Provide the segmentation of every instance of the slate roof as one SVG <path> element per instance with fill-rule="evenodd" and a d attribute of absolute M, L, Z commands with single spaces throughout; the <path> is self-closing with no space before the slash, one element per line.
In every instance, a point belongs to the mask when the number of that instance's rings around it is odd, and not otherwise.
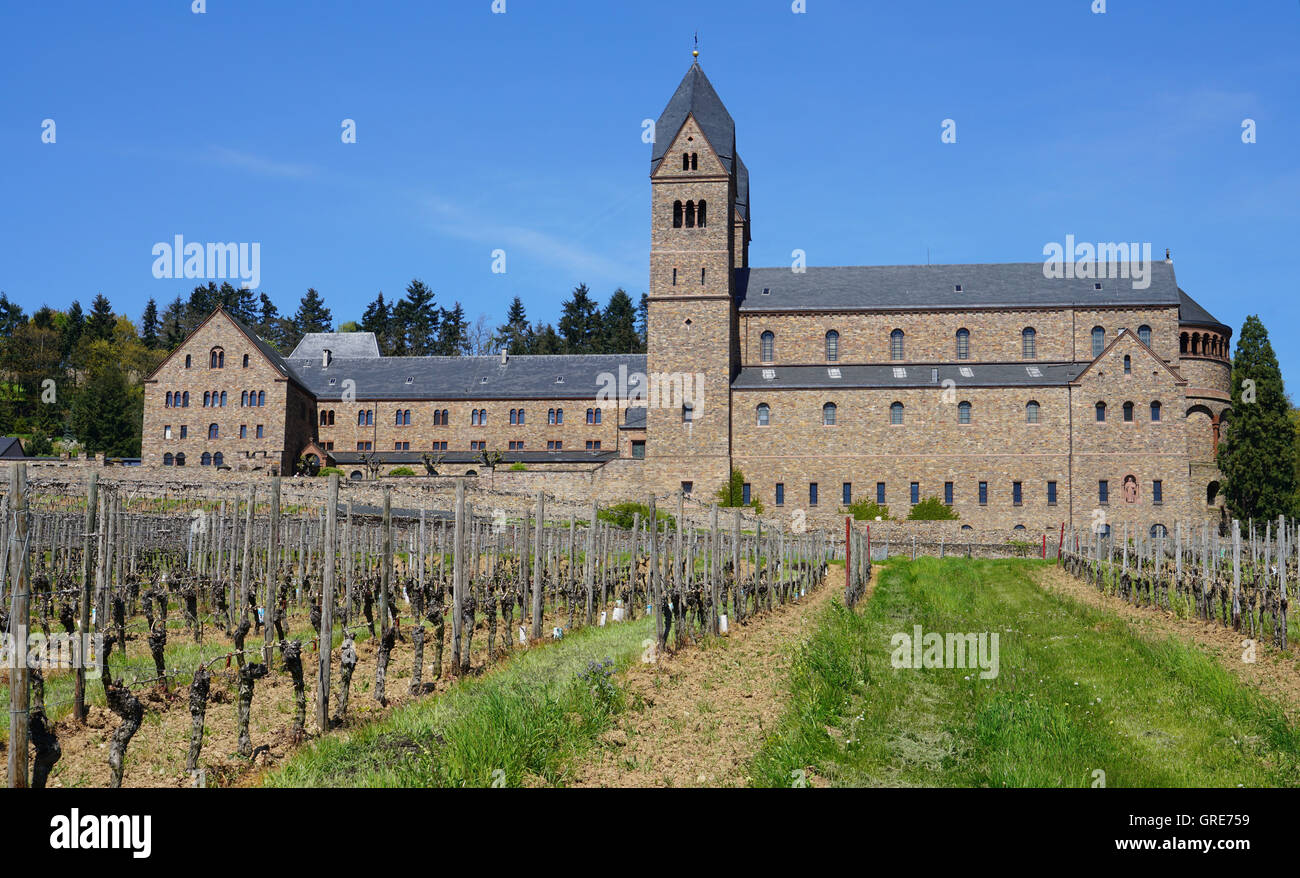
<path fill-rule="evenodd" d="M 502 452 L 501 464 L 497 467 L 518 463 L 552 464 L 557 463 L 604 463 L 619 457 L 615 450 L 599 451 L 574 450 L 553 452 Z M 423 456 L 426 452 L 381 452 L 376 453 L 386 466 L 409 465 L 420 475 L 424 475 Z M 479 452 L 448 452 L 434 454 L 434 458 L 441 456 L 443 465 L 481 465 L 481 457 Z M 363 464 L 370 452 L 356 452 L 337 451 L 325 453 L 337 463 L 350 466 Z"/>
<path fill-rule="evenodd" d="M 736 156 L 734 121 L 697 61 L 690 68 L 659 118 L 655 128 L 655 141 L 652 157 L 652 174 L 657 170 L 667 151 L 689 115 L 693 115 L 729 174 Z"/>
<path fill-rule="evenodd" d="M 20 438 L 6 436 L 0 438 L 0 459 L 26 459 L 27 456 L 22 446 Z"/>
<path fill-rule="evenodd" d="M 1149 287 L 1136 290 L 1133 278 L 1046 278 L 1043 263 L 1005 263 L 911 266 L 811 267 L 801 274 L 787 268 L 757 268 L 736 270 L 737 290 L 741 311 L 892 310 L 941 310 L 956 309 L 1085 307 L 1179 305 L 1181 300 L 1172 265 L 1159 260 L 1150 264 Z"/>
<path fill-rule="evenodd" d="M 1231 336 L 1232 329 L 1219 321 L 1180 288 L 1178 292 L 1180 297 L 1180 307 L 1179 316 L 1181 325 L 1192 325 L 1213 328 Z"/>
<path fill-rule="evenodd" d="M 273 345 L 263 339 L 251 328 L 223 308 L 219 308 L 258 348 L 261 353 L 270 361 L 275 368 L 287 377 L 296 380 L 295 375 L 284 358 Z"/>
<path fill-rule="evenodd" d="M 324 350 L 330 350 L 333 357 L 364 358 L 376 358 L 381 355 L 375 334 L 367 332 L 352 332 L 350 333 L 310 333 L 305 335 L 290 355 L 290 359 L 299 358 L 321 358 Z"/>
<path fill-rule="evenodd" d="M 905 365 L 779 366 L 743 368 L 731 386 L 735 390 L 756 390 L 898 388 L 941 387 L 944 381 L 951 379 L 960 387 L 1064 386 L 1085 370 L 1087 363 L 1016 362 L 1012 363 Z M 906 373 L 906 377 L 895 377 L 895 368 L 902 368 Z M 838 369 L 841 378 L 831 378 L 831 369 Z M 1029 373 L 1032 367 L 1042 373 L 1036 376 Z M 971 371 L 969 376 L 961 374 L 962 368 Z M 774 374 L 772 379 L 765 378 L 765 373 Z"/>
<path fill-rule="evenodd" d="M 356 397 L 368 400 L 505 399 L 596 399 L 611 375 L 617 381 L 621 365 L 629 374 L 646 372 L 646 355 L 558 355 L 510 356 L 503 366 L 499 357 L 422 357 L 334 358 L 329 368 L 323 368 L 319 358 L 294 358 L 287 362 L 297 380 L 321 401 L 341 401 L 346 380 L 354 380 Z"/>

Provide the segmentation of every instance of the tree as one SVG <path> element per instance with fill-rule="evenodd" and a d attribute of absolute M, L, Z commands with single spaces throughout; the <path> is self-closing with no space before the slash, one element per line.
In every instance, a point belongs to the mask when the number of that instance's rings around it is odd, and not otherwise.
<path fill-rule="evenodd" d="M 596 353 L 601 337 L 601 315 L 598 305 L 591 297 L 586 284 L 580 284 L 573 292 L 570 298 L 562 304 L 562 314 L 559 324 L 559 332 L 564 341 L 565 353 L 574 354 Z"/>
<path fill-rule="evenodd" d="M 601 317 L 602 340 L 599 349 L 599 353 L 614 354 L 636 353 L 640 351 L 640 341 L 636 328 L 636 312 L 632 300 L 624 290 L 620 288 L 613 293 Z"/>
<path fill-rule="evenodd" d="M 140 338 L 145 347 L 151 350 L 155 349 L 159 346 L 161 325 L 155 299 L 151 297 L 148 301 L 142 315 Z"/>
<path fill-rule="evenodd" d="M 185 302 L 178 296 L 165 310 L 162 317 L 162 344 L 169 352 L 176 349 L 184 340 L 187 335 L 187 331 L 185 327 Z"/>
<path fill-rule="evenodd" d="M 278 308 L 266 293 L 262 292 L 259 296 L 257 316 L 254 328 L 258 335 L 283 353 L 288 353 L 285 343 L 287 338 L 285 320 L 280 314 Z"/>
<path fill-rule="evenodd" d="M 0 337 L 8 338 L 17 327 L 26 321 L 26 317 L 21 307 L 10 301 L 5 293 L 0 292 Z"/>
<path fill-rule="evenodd" d="M 288 327 L 290 336 L 284 339 L 285 346 L 290 348 L 295 347 L 304 335 L 311 333 L 327 333 L 333 330 L 333 317 L 319 293 L 313 288 L 309 288 L 300 301 L 299 307 Z"/>
<path fill-rule="evenodd" d="M 744 492 L 745 478 L 742 471 L 738 469 L 732 469 L 728 484 L 718 490 L 716 497 L 720 508 L 753 508 L 757 514 L 762 514 L 763 510 L 762 504 L 756 498 L 752 498 L 750 503 L 744 503 Z"/>
<path fill-rule="evenodd" d="M 394 346 L 391 337 L 393 319 L 392 310 L 386 301 L 382 290 L 375 300 L 368 305 L 359 324 L 362 331 L 373 333 L 376 338 L 381 354 L 387 356 L 392 355 Z"/>
<path fill-rule="evenodd" d="M 1240 520 L 1261 522 L 1294 512 L 1297 474 L 1295 465 L 1296 431 L 1291 421 L 1279 365 L 1264 326 L 1256 314 L 1245 320 L 1239 337 L 1232 368 L 1232 405 L 1226 438 L 1219 444 L 1218 465 L 1225 478 L 1222 488 L 1228 510 Z"/>
<path fill-rule="evenodd" d="M 919 521 L 952 521 L 959 520 L 959 515 L 946 505 L 937 497 L 927 497 L 912 507 L 906 520 Z"/>
<path fill-rule="evenodd" d="M 460 302 L 456 302 L 452 310 L 441 310 L 440 315 L 438 336 L 435 353 L 440 356 L 460 356 L 467 353 L 469 338 L 469 329 L 464 310 Z"/>
<path fill-rule="evenodd" d="M 85 316 L 79 301 L 74 300 L 67 311 L 67 319 L 64 325 L 60 345 L 63 356 L 68 357 L 76 347 L 80 340 L 85 329 Z"/>
<path fill-rule="evenodd" d="M 84 386 L 78 391 L 72 407 L 72 429 L 77 439 L 92 453 L 101 453 L 113 457 L 134 457 L 140 454 L 141 394 L 131 392 L 124 372 L 117 364 L 109 362 L 92 370 Z"/>
<path fill-rule="evenodd" d="M 394 307 L 391 334 L 394 355 L 428 356 L 434 353 L 438 345 L 439 312 L 435 304 L 435 295 L 420 279 L 413 279 L 406 289 L 406 296 Z"/>
<path fill-rule="evenodd" d="M 1296 447 L 1295 464 L 1295 490 L 1293 504 L 1293 515 L 1300 516 L 1300 407 L 1293 406 L 1290 411 L 1290 418 L 1295 430 L 1295 443 Z"/>
<path fill-rule="evenodd" d="M 116 320 L 111 304 L 107 298 L 101 293 L 96 295 L 92 303 L 91 313 L 86 323 L 86 333 L 91 339 L 106 341 L 111 339 Z"/>
<path fill-rule="evenodd" d="M 528 350 L 530 327 L 523 303 L 519 297 L 515 295 L 509 308 L 506 323 L 497 328 L 493 341 L 496 346 L 512 355 L 525 354 Z"/>
<path fill-rule="evenodd" d="M 645 353 L 648 349 L 647 345 L 648 333 L 648 295 L 644 292 L 640 298 L 637 309 L 637 315 L 636 330 L 640 341 L 638 353 Z"/>
<path fill-rule="evenodd" d="M 528 336 L 527 353 L 534 355 L 557 355 L 565 352 L 563 339 L 559 335 L 551 324 L 542 324 Z"/>

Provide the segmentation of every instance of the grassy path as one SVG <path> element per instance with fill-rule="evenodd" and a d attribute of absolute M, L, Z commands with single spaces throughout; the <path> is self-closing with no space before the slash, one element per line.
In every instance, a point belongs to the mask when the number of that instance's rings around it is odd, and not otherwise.
<path fill-rule="evenodd" d="M 467 787 L 566 785 L 572 760 L 608 729 L 624 705 L 623 693 L 610 681 L 615 672 L 640 658 L 643 640 L 653 634 L 653 620 L 644 618 L 632 623 L 580 630 L 563 641 L 529 649 L 480 677 L 465 679 L 441 695 L 405 705 L 384 718 L 350 732 L 336 732 L 299 750 L 281 767 L 259 779 L 268 787 Z M 592 670 L 591 663 L 603 664 L 611 661 L 607 669 Z"/>
<path fill-rule="evenodd" d="M 574 785 L 620 787 L 745 786 L 749 781 L 746 766 L 784 710 L 784 679 L 799 644 L 811 633 L 820 614 L 843 589 L 843 566 L 831 566 L 823 586 L 797 603 L 772 610 L 746 625 L 734 626 L 729 636 L 664 657 L 655 665 L 635 664 L 619 680 L 628 689 L 632 706 L 601 739 L 602 746 L 575 768 Z"/>
<path fill-rule="evenodd" d="M 858 615 L 835 603 L 822 613 L 819 628 L 791 665 L 788 710 L 749 768 L 756 785 L 790 786 L 792 777 L 817 785 L 1038 786 L 1123 786 L 1300 786 L 1300 736 L 1281 708 L 1225 670 L 1213 657 L 1177 638 L 1140 636 L 1121 617 L 1037 587 L 1041 562 L 919 559 L 892 562 L 880 571 L 875 593 Z M 917 625 L 927 632 L 998 632 L 1000 641 L 1000 674 L 989 681 L 968 669 L 896 669 L 891 666 L 891 637 Z"/>

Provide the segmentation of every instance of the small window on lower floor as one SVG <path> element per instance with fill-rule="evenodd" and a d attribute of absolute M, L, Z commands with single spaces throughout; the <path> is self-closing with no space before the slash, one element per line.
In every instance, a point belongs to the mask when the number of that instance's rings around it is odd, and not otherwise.
<path fill-rule="evenodd" d="M 1057 482 L 1053 481 L 1049 481 L 1047 484 L 1047 502 L 1049 506 L 1055 506 L 1057 503 Z"/>
<path fill-rule="evenodd" d="M 809 505 L 815 508 L 818 504 L 818 483 L 809 483 Z"/>
<path fill-rule="evenodd" d="M 744 483 L 742 486 L 742 505 L 747 506 L 752 502 L 752 489 L 750 483 Z"/>
<path fill-rule="evenodd" d="M 693 482 L 689 481 L 683 481 L 681 484 L 681 489 L 684 496 L 691 496 L 693 492 Z"/>
<path fill-rule="evenodd" d="M 638 440 L 631 443 L 632 459 L 645 459 L 646 453 L 646 444 L 644 440 Z"/>
<path fill-rule="evenodd" d="M 978 487 L 979 504 L 982 506 L 986 506 L 988 502 L 988 493 L 987 482 L 981 481 Z"/>
<path fill-rule="evenodd" d="M 948 506 L 952 506 L 954 502 L 954 482 L 946 482 L 944 488 L 944 504 Z"/>
<path fill-rule="evenodd" d="M 1154 480 L 1152 484 L 1152 502 L 1158 505 L 1163 503 L 1163 482 L 1160 480 Z"/>
<path fill-rule="evenodd" d="M 785 489 L 783 483 L 777 483 L 775 487 L 775 504 L 778 506 L 784 506 L 784 499 Z"/>
<path fill-rule="evenodd" d="M 842 504 L 847 507 L 852 504 L 852 484 L 849 482 L 844 482 L 842 488 Z"/>

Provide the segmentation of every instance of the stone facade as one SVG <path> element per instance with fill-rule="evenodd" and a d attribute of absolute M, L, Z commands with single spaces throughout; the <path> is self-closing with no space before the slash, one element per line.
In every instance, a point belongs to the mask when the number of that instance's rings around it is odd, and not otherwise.
<path fill-rule="evenodd" d="M 647 373 L 662 391 L 645 400 L 621 398 L 592 422 L 598 400 L 580 394 L 474 397 L 463 394 L 402 394 L 400 387 L 368 388 L 346 404 L 314 396 L 287 365 L 219 311 L 166 360 L 145 384 L 144 465 L 201 464 L 205 453 L 239 469 L 268 465 L 287 471 L 306 448 L 331 456 L 446 451 L 463 457 L 443 475 L 474 472 L 494 490 L 523 497 L 538 489 L 577 504 L 663 497 L 684 488 L 708 500 L 737 468 L 772 524 L 833 526 L 850 502 L 881 498 L 894 517 L 904 518 L 915 500 L 936 497 L 950 504 L 961 520 L 931 526 L 925 533 L 956 541 L 975 533 L 1053 545 L 1062 527 L 1106 526 L 1130 533 L 1218 516 L 1216 450 L 1230 406 L 1229 330 L 1192 303 L 1121 304 L 1106 279 L 1087 285 L 1099 303 L 992 305 L 912 303 L 796 310 L 742 303 L 737 271 L 748 268 L 750 225 L 748 172 L 736 153 L 733 122 L 696 66 L 679 89 L 656 132 L 668 144 L 652 168 Z M 949 386 L 847 384 L 817 388 L 739 386 L 744 369 L 889 365 L 916 368 L 966 366 L 1020 379 Z M 556 453 L 519 471 L 484 472 L 464 454 L 481 449 Z M 1050 365 L 1069 378 L 1033 381 L 1035 364 Z M 580 465 L 557 452 L 599 451 L 601 458 Z M 169 404 L 167 393 L 189 393 L 189 406 Z M 250 389 L 264 405 L 240 405 Z M 645 407 L 644 420 L 629 418 L 628 407 Z M 214 391 L 227 404 L 202 406 Z M 764 334 L 772 333 L 771 356 L 764 356 Z M 883 521 L 881 533 L 907 531 Z M 830 332 L 837 334 L 833 357 L 826 344 Z M 901 424 L 890 412 L 901 403 Z M 901 329 L 902 351 L 891 339 Z"/>

